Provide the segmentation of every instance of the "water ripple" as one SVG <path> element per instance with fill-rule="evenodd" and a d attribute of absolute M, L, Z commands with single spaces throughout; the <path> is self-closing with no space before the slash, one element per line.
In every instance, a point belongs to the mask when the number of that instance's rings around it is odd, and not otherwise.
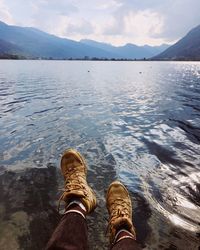
<path fill-rule="evenodd" d="M 35 61 L 0 61 L 0 122 L 1 132 L 0 139 L 1 151 L 0 158 L 2 167 L 14 169 L 30 167 L 36 167 L 40 168 L 52 163 L 58 164 L 61 152 L 68 147 L 75 147 L 82 151 L 88 158 L 90 167 L 89 171 L 91 183 L 95 188 L 95 180 L 99 181 L 105 190 L 110 180 L 117 177 L 127 185 L 134 201 L 135 221 L 139 239 L 150 249 L 170 249 L 172 245 L 182 250 L 187 249 L 198 249 L 198 232 L 200 232 L 200 156 L 200 119 L 200 67 L 200 63 L 156 62 L 61 62 L 49 61 L 45 62 Z M 102 159 L 96 162 L 96 155 Z M 99 193 L 102 200 L 103 189 Z M 141 220 L 145 228 L 141 229 Z"/>

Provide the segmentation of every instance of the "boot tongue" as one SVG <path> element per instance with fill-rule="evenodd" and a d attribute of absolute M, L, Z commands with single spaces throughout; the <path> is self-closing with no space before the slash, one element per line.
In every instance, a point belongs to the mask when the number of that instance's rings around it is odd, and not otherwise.
<path fill-rule="evenodd" d="M 67 203 L 73 198 L 77 197 L 78 198 L 83 198 L 84 197 L 84 193 L 80 190 L 76 191 L 70 191 L 68 194 L 67 192 L 63 198 L 63 200 Z"/>

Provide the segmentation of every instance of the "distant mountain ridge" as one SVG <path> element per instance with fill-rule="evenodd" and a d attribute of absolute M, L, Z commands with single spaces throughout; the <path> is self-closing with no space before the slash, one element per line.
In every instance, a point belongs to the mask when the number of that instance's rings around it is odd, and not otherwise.
<path fill-rule="evenodd" d="M 158 46 L 148 46 L 150 45 L 139 46 L 132 44 L 129 43 L 123 46 L 114 46 L 110 44 L 105 43 L 97 42 L 93 40 L 85 39 L 81 39 L 80 42 L 94 47 L 102 49 L 111 53 L 113 53 L 115 54 L 117 58 L 125 58 L 123 57 L 130 58 L 130 54 L 131 55 L 131 59 L 138 59 L 149 58 L 160 53 L 169 47 L 169 45 L 165 44 Z"/>
<path fill-rule="evenodd" d="M 7 24 L 0 22 L 0 39 L 14 46 L 20 48 L 21 53 L 19 54 L 28 57 L 50 57 L 54 59 L 70 58 L 73 57 L 73 58 L 84 57 L 85 55 L 92 56 L 105 56 L 108 54 L 105 52 L 91 47 L 87 45 L 80 45 L 80 43 L 72 40 L 60 38 L 50 34 L 46 33 L 34 28 L 30 28 L 6 25 Z M 0 45 L 1 48 L 1 42 Z"/>
<path fill-rule="evenodd" d="M 29 58 L 43 58 L 62 59 L 66 59 L 73 58 L 71 59 L 86 58 L 103 58 L 112 59 L 110 58 L 119 59 L 140 59 L 152 57 L 161 52 L 169 46 L 167 45 L 155 46 L 155 47 L 146 45 L 144 46 L 139 46 L 132 44 L 127 44 L 123 46 L 115 46 L 90 40 L 82 40 L 79 42 L 68 39 L 55 36 L 42 31 L 35 28 L 23 27 L 8 25 L 0 21 L 0 55 L 5 54 L 15 54 Z"/>
<path fill-rule="evenodd" d="M 165 51 L 154 57 L 152 58 L 155 60 L 200 60 L 200 25 L 194 28 L 185 35 L 187 36 L 185 36 L 176 43 L 167 49 Z"/>

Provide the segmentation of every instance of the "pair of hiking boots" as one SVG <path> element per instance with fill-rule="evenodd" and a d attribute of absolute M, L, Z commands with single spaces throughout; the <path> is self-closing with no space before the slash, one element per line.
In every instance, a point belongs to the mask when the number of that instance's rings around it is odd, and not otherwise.
<path fill-rule="evenodd" d="M 73 198 L 79 199 L 84 206 L 86 210 L 86 214 L 90 213 L 96 208 L 97 204 L 96 198 L 95 194 L 89 185 L 88 185 L 86 177 L 87 173 L 87 166 L 85 161 L 83 157 L 80 153 L 75 150 L 71 149 L 65 151 L 61 159 L 61 170 L 65 180 L 65 186 L 64 191 L 60 199 L 66 202 L 66 208 L 67 206 Z M 109 219 L 108 230 L 110 237 L 110 242 L 113 243 L 117 232 L 121 229 L 125 229 L 131 233 L 135 238 L 135 231 L 132 222 L 132 207 L 131 200 L 129 196 L 128 192 L 124 185 L 118 181 L 113 181 L 115 182 L 111 183 L 108 189 L 106 197 L 106 204 L 108 211 L 109 215 Z"/>

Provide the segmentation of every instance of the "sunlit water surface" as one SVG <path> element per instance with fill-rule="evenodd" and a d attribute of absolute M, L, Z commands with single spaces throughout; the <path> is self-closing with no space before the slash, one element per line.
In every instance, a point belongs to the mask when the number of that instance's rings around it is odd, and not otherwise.
<path fill-rule="evenodd" d="M 0 61 L 0 140 L 1 150 L 0 155 L 1 167 L 12 169 L 31 167 L 45 167 L 49 163 L 59 166 L 60 155 L 66 147 L 74 147 L 87 156 L 89 165 L 93 164 L 92 152 L 103 149 L 102 158 L 112 155 L 115 162 L 113 167 L 116 174 L 113 178 L 107 175 L 110 169 L 104 169 L 105 165 L 99 164 L 98 168 L 103 168 L 98 174 L 94 171 L 91 180 L 95 188 L 95 177 L 110 178 L 109 182 L 117 177 L 129 188 L 132 197 L 135 214 L 134 218 L 140 241 L 149 249 L 198 249 L 199 244 L 200 220 L 200 63 L 182 62 L 102 62 L 60 61 Z M 143 218 L 142 225 L 137 216 Z"/>

